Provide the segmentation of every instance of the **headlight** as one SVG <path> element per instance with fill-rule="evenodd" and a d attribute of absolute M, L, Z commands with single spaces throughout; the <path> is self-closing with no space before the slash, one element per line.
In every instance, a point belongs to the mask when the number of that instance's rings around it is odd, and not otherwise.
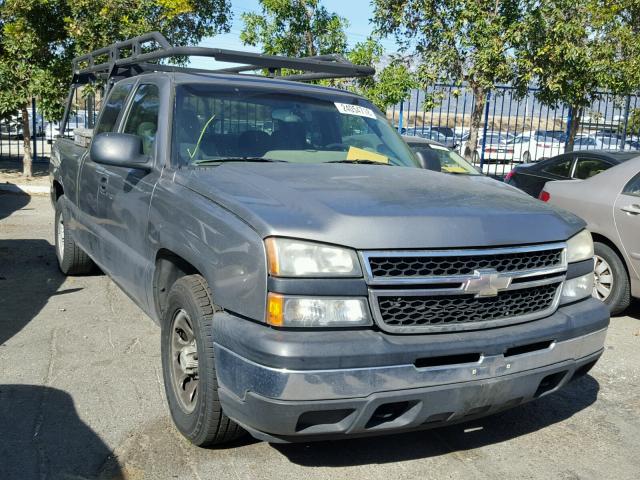
<path fill-rule="evenodd" d="M 592 295 L 594 284 L 594 275 L 591 271 L 590 273 L 565 281 L 562 289 L 560 302 L 561 304 L 574 302 Z"/>
<path fill-rule="evenodd" d="M 355 251 L 345 248 L 337 247 L 292 239 L 271 237 L 265 240 L 269 273 L 274 276 L 287 277 L 320 277 L 337 276 L 358 277 L 362 275 L 358 259 Z"/>
<path fill-rule="evenodd" d="M 371 320 L 366 299 L 362 298 L 299 297 L 269 293 L 268 297 L 267 318 L 267 323 L 274 326 L 287 327 L 354 327 L 371 325 Z"/>
<path fill-rule="evenodd" d="M 567 241 L 567 262 L 577 262 L 593 258 L 594 254 L 593 240 L 589 231 L 587 230 L 582 230 L 581 232 L 575 235 Z"/>

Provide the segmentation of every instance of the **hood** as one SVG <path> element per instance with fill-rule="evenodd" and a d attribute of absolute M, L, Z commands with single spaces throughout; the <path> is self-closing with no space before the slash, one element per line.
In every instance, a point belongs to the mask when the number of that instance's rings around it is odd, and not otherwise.
<path fill-rule="evenodd" d="M 520 193 L 484 182 L 476 181 L 470 176 L 454 176 L 421 169 L 378 165 L 255 163 L 235 162 L 216 166 L 181 169 L 176 173 L 175 181 L 221 205 L 247 222 L 263 237 L 274 235 L 300 238 L 348 246 L 358 249 L 400 249 L 470 247 L 527 244 L 565 240 L 581 229 L 585 224 L 573 215 L 555 210 L 541 202 Z"/>

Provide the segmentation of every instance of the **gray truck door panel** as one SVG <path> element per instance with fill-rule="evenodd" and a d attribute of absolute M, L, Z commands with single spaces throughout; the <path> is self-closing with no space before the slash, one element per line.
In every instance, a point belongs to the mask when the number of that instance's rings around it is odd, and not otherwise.
<path fill-rule="evenodd" d="M 147 306 L 147 291 L 150 280 L 152 266 L 147 239 L 149 206 L 154 187 L 159 177 L 159 170 L 155 169 L 150 171 L 105 165 L 99 179 L 101 189 L 97 208 L 102 246 L 102 261 L 111 276 L 133 299 Z M 154 84 L 140 83 L 134 93 L 120 129 L 122 132 L 141 136 L 143 140 L 144 153 L 156 157 L 155 139 L 157 132 L 160 101 L 159 88 Z"/>

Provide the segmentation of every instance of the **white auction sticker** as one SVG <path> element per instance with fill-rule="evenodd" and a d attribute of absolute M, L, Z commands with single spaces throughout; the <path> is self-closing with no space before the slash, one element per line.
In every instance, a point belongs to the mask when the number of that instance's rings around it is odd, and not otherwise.
<path fill-rule="evenodd" d="M 374 119 L 376 118 L 374 111 L 368 108 L 356 105 L 334 102 L 335 105 L 339 112 L 343 114 L 352 115 L 371 118 Z"/>

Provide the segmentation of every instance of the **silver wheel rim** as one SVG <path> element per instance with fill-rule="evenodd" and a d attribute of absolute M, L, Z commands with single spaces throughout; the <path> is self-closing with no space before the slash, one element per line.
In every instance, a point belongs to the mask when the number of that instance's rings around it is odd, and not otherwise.
<path fill-rule="evenodd" d="M 198 357 L 196 340 L 193 331 L 193 325 L 189 316 L 185 310 L 181 309 L 175 313 L 172 323 L 171 332 L 171 362 L 172 386 L 176 397 L 182 410 L 187 413 L 192 413 L 196 408 L 198 392 Z"/>
<path fill-rule="evenodd" d="M 61 262 L 63 261 L 64 255 L 65 230 L 65 229 L 62 215 L 60 213 L 57 226 L 57 248 L 59 257 Z"/>
<path fill-rule="evenodd" d="M 613 287 L 613 279 L 612 270 L 609 264 L 601 257 L 595 254 L 594 279 L 593 297 L 594 297 L 604 302 L 610 295 Z"/>

